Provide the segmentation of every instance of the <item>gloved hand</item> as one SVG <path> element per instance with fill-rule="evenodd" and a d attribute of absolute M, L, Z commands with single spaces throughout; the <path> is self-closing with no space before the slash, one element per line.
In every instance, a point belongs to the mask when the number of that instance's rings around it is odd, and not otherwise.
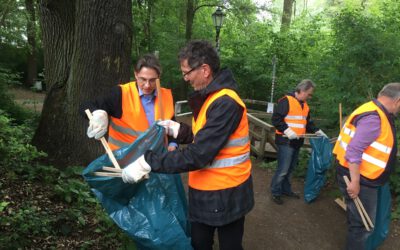
<path fill-rule="evenodd" d="M 317 134 L 315 135 L 322 136 L 328 138 L 330 138 L 320 129 L 314 133 Z"/>
<path fill-rule="evenodd" d="M 299 139 L 299 137 L 291 128 L 287 128 L 284 132 L 284 133 L 288 138 L 290 140 L 295 139 Z"/>
<path fill-rule="evenodd" d="M 106 111 L 102 110 L 96 110 L 92 113 L 93 117 L 90 121 L 89 126 L 87 130 L 87 136 L 90 138 L 100 139 L 102 137 L 106 134 L 108 126 L 108 115 Z"/>
<path fill-rule="evenodd" d="M 145 177 L 145 175 L 151 172 L 151 168 L 149 164 L 145 161 L 144 155 L 142 155 L 136 160 L 132 163 L 125 167 L 122 172 L 122 178 L 123 182 L 128 183 L 136 183 Z"/>
<path fill-rule="evenodd" d="M 170 136 L 171 136 L 176 139 L 177 138 L 180 126 L 180 123 L 170 120 L 162 120 L 164 121 L 159 121 L 157 124 L 164 127 L 166 129 L 166 133 Z"/>

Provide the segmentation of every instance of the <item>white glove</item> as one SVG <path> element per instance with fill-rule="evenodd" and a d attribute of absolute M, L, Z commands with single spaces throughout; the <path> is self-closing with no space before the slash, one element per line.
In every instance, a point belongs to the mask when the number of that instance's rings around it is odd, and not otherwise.
<path fill-rule="evenodd" d="M 314 133 L 317 134 L 315 135 L 322 136 L 328 138 L 330 138 L 320 129 Z"/>
<path fill-rule="evenodd" d="M 171 136 L 176 139 L 177 138 L 180 127 L 180 123 L 170 120 L 164 120 L 157 123 L 157 124 L 165 128 L 166 130 L 167 135 Z"/>
<path fill-rule="evenodd" d="M 149 164 L 148 164 L 145 159 L 143 154 L 136 160 L 132 163 L 131 163 L 123 169 L 122 174 L 122 178 L 123 182 L 128 183 L 136 183 L 140 181 L 142 179 L 150 172 L 151 172 L 151 168 Z"/>
<path fill-rule="evenodd" d="M 295 139 L 299 139 L 299 137 L 291 128 L 287 128 L 284 132 L 284 133 L 288 138 L 290 140 Z"/>
<path fill-rule="evenodd" d="M 90 138 L 100 139 L 102 137 L 106 134 L 108 127 L 108 115 L 106 111 L 102 110 L 96 110 L 92 113 L 93 117 L 90 121 L 89 126 L 87 130 L 87 136 Z"/>

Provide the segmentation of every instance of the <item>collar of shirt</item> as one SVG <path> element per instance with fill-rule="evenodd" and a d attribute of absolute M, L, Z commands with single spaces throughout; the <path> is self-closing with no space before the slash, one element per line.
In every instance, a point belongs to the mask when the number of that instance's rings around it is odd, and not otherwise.
<path fill-rule="evenodd" d="M 150 94 L 149 95 L 145 95 L 139 87 L 138 89 L 139 97 L 145 96 L 149 96 L 153 97 L 157 96 L 157 91 L 155 90 Z"/>

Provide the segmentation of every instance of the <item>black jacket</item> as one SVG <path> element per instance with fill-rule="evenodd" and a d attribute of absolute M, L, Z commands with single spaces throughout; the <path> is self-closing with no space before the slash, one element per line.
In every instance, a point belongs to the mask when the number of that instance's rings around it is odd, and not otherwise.
<path fill-rule="evenodd" d="M 289 104 L 288 100 L 286 96 L 279 99 L 277 106 L 274 110 L 272 117 L 272 123 L 278 131 L 283 133 L 288 127 L 284 120 L 285 116 L 289 113 Z M 279 134 L 275 134 L 275 143 L 281 145 L 289 145 L 294 148 L 298 149 L 305 143 L 303 138 L 291 140 Z M 319 130 L 314 124 L 310 117 L 310 111 L 307 117 L 306 132 L 309 133 L 314 133 Z M 294 92 L 286 94 L 294 97 Z M 305 102 L 299 101 L 299 102 L 303 108 L 304 103 Z"/>
<path fill-rule="evenodd" d="M 178 137 L 178 143 L 189 143 L 186 148 L 158 155 L 148 150 L 145 155 L 145 159 L 151 167 L 153 172 L 170 173 L 179 173 L 197 170 L 202 168 L 212 161 L 221 149 L 223 148 L 231 134 L 237 129 L 244 111 L 242 107 L 234 100 L 228 96 L 223 96 L 214 101 L 209 108 L 206 115 L 207 121 L 204 127 L 193 137 L 191 127 L 182 122 Z M 236 187 L 215 191 L 203 191 L 194 189 L 189 187 L 189 220 L 193 222 L 198 222 L 214 226 L 222 226 L 234 221 L 242 217 L 251 210 L 254 204 L 252 181 L 251 175 L 248 180 Z M 204 89 L 200 91 L 196 91 L 189 97 L 189 104 L 192 108 L 194 119 L 196 119 L 200 110 L 206 99 L 210 94 L 221 89 L 226 88 L 237 91 L 236 83 L 230 70 L 221 70 L 221 72 L 215 76 L 214 80 Z"/>

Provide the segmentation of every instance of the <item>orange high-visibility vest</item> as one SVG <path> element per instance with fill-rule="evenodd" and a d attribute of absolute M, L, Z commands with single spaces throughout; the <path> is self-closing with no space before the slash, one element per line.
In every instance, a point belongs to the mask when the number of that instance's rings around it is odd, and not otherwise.
<path fill-rule="evenodd" d="M 379 115 L 381 122 L 381 129 L 379 137 L 366 148 L 362 155 L 362 159 L 359 167 L 361 175 L 369 179 L 377 179 L 384 171 L 388 162 L 394 143 L 393 132 L 389 121 L 385 113 L 372 101 L 362 105 L 351 114 L 342 128 L 334 148 L 333 152 L 341 165 L 348 168 L 349 163 L 346 161 L 345 156 L 347 147 L 356 133 L 357 129 L 352 123 L 355 117 L 363 113 L 376 111 Z"/>
<path fill-rule="evenodd" d="M 285 117 L 284 120 L 288 127 L 292 129 L 297 135 L 300 135 L 305 134 L 306 130 L 307 121 L 307 117 L 309 113 L 309 108 L 308 103 L 304 102 L 302 107 L 300 103 L 295 97 L 287 95 L 288 96 L 284 96 L 288 99 L 289 105 L 289 109 L 288 113 Z M 283 134 L 283 133 L 277 130 L 276 129 L 276 134 Z"/>
<path fill-rule="evenodd" d="M 194 135 L 206 125 L 206 114 L 209 107 L 216 99 L 222 96 L 227 95 L 234 99 L 238 104 L 244 108 L 243 115 L 238 127 L 230 137 L 228 141 L 211 163 L 199 170 L 189 172 L 189 187 L 200 190 L 220 190 L 238 186 L 244 182 L 249 178 L 251 170 L 249 132 L 247 116 L 247 110 L 245 105 L 235 91 L 228 89 L 223 89 L 221 90 L 209 95 L 202 107 L 196 120 L 192 119 L 192 130 Z"/>
<path fill-rule="evenodd" d="M 138 90 L 135 82 L 131 82 L 126 84 L 120 85 L 122 93 L 122 117 L 118 119 L 111 116 L 109 128 L 109 136 L 108 143 L 113 151 L 118 148 L 129 145 L 135 141 L 138 136 L 148 129 L 151 124 L 148 123 L 146 115 L 140 99 Z M 162 94 L 162 104 L 164 116 L 163 119 L 170 119 L 174 116 L 173 99 L 170 89 L 161 88 L 161 93 L 157 93 L 154 106 L 155 110 L 154 114 L 155 116 L 155 121 L 161 118 L 160 115 L 160 105 L 158 95 Z"/>

